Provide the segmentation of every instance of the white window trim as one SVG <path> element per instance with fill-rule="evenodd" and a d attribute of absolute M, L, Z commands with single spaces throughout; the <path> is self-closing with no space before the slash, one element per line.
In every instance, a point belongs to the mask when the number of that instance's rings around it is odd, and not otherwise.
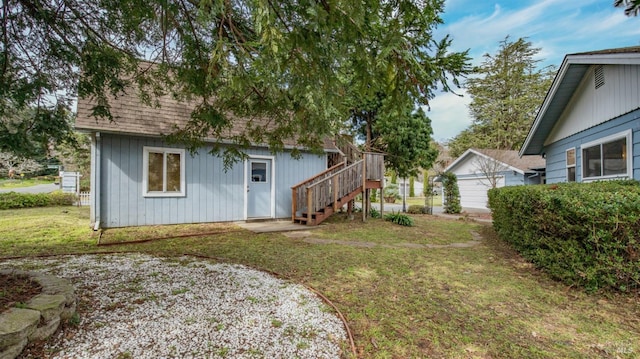
<path fill-rule="evenodd" d="M 142 189 L 144 197 L 186 197 L 185 164 L 185 149 L 172 148 L 153 147 L 143 146 L 143 172 Z M 163 166 L 163 188 L 166 188 L 166 154 L 180 154 L 180 192 L 170 192 L 148 191 L 148 176 L 149 154 L 150 152 L 157 153 L 163 153 L 164 157 Z"/>
<path fill-rule="evenodd" d="M 583 144 L 580 147 L 581 168 L 582 182 L 588 182 L 600 180 L 632 178 L 633 168 L 633 153 L 632 149 L 633 145 L 632 136 L 632 130 L 628 130 L 611 135 Z M 582 162 L 582 153 L 584 149 L 621 139 L 622 138 L 626 138 L 626 164 L 627 172 L 622 174 L 610 175 L 606 176 L 588 177 L 585 176 L 585 170 L 584 165 Z"/>
<path fill-rule="evenodd" d="M 576 169 L 575 174 L 576 177 L 573 182 L 577 182 L 577 166 L 578 158 L 577 154 L 578 150 L 574 147 L 572 147 L 565 150 L 565 160 L 566 174 L 565 178 L 567 182 L 572 182 L 570 181 L 569 180 L 569 168 L 574 168 Z M 570 151 L 573 150 L 574 152 L 574 163 L 573 165 L 569 165 L 567 161 L 568 156 L 568 152 Z"/>

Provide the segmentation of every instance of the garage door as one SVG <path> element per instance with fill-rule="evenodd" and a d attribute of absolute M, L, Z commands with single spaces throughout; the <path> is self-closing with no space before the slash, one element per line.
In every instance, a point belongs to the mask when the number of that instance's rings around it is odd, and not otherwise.
<path fill-rule="evenodd" d="M 487 192 L 490 187 L 486 179 L 482 180 L 478 178 L 466 178 L 460 179 L 459 177 L 458 182 L 461 204 L 462 208 L 477 208 L 486 209 L 488 199 Z M 497 182 L 497 187 L 504 187 L 504 177 L 500 177 Z"/>

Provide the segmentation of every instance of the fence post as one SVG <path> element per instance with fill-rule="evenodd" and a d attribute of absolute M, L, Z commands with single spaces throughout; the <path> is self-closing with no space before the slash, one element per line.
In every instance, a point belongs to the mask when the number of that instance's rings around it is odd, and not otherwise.
<path fill-rule="evenodd" d="M 293 187 L 295 188 L 292 188 L 292 221 L 295 222 L 295 217 L 297 210 L 297 187 Z"/>
<path fill-rule="evenodd" d="M 313 206 L 313 188 L 308 187 L 307 190 L 307 225 L 311 225 L 312 223 L 312 211 L 314 211 Z"/>
<path fill-rule="evenodd" d="M 366 200 L 366 188 L 367 174 L 366 176 L 367 168 L 366 164 L 367 162 L 367 153 L 363 152 L 362 157 L 363 155 L 362 170 L 362 210 L 363 222 L 366 222 L 366 218 L 368 214 L 367 212 L 368 212 Z"/>
<path fill-rule="evenodd" d="M 339 176 L 334 175 L 331 180 L 332 181 L 333 201 L 333 208 L 334 212 L 337 211 L 338 207 L 337 208 L 338 192 L 338 185 L 339 180 L 337 177 Z"/>

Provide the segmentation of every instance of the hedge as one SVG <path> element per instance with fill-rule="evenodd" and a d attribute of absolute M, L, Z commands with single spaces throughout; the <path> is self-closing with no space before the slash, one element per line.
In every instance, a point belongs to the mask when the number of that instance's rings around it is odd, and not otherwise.
<path fill-rule="evenodd" d="M 636 180 L 588 183 L 568 183 L 548 185 L 503 187 L 489 190 L 489 205 L 492 211 L 493 224 L 499 237 L 513 246 L 521 255 L 549 273 L 554 278 L 571 285 L 581 286 L 588 290 L 609 289 L 624 291 L 640 289 L 640 185 Z"/>
<path fill-rule="evenodd" d="M 37 207 L 56 206 L 62 206 L 73 205 L 76 199 L 75 194 L 58 192 L 33 194 L 26 193 L 7 192 L 9 193 L 0 193 L 0 210 Z"/>

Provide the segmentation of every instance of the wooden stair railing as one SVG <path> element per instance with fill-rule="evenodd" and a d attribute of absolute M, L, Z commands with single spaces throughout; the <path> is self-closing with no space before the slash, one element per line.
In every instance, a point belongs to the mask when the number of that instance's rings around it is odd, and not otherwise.
<path fill-rule="evenodd" d="M 338 137 L 334 142 L 338 150 L 344 155 L 345 161 L 349 164 L 355 163 L 363 158 L 363 153 L 353 144 L 344 138 Z"/>
<path fill-rule="evenodd" d="M 362 159 L 348 166 L 336 166 L 292 188 L 292 221 L 299 223 L 305 223 L 309 225 L 317 225 L 333 213 L 367 189 L 376 188 L 382 188 L 384 172 L 384 155 L 375 153 L 364 153 Z"/>
<path fill-rule="evenodd" d="M 308 202 L 307 199 L 307 187 L 323 180 L 346 167 L 346 162 L 341 163 L 336 165 L 292 187 L 292 221 L 295 221 L 296 216 L 296 212 L 303 211 Z"/>

